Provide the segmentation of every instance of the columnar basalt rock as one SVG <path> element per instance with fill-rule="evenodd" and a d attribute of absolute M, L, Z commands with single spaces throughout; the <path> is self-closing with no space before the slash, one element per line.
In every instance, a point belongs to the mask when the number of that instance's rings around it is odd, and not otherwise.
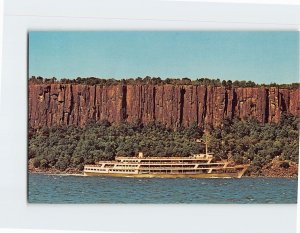
<path fill-rule="evenodd" d="M 147 85 L 143 84 L 129 85 L 121 84 L 108 86 L 73 84 L 29 84 L 29 125 L 34 128 L 46 126 L 75 125 L 83 128 L 90 121 L 98 122 L 104 120 L 117 124 L 124 122 L 140 122 L 146 124 L 156 121 L 173 128 L 180 126 L 188 127 L 194 124 L 200 126 L 204 124 L 210 124 L 214 126 L 221 125 L 224 119 L 232 119 L 235 117 L 242 119 L 256 118 L 260 123 L 274 122 L 278 122 L 283 112 L 287 112 L 300 117 L 299 89 L 282 89 L 276 87 L 234 88 L 188 85 L 173 85 L 169 84 L 159 85 Z"/>

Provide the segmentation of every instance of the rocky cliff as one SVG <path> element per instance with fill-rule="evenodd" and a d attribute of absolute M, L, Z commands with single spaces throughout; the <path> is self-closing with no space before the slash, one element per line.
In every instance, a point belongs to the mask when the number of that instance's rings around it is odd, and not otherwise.
<path fill-rule="evenodd" d="M 200 125 L 207 123 L 217 126 L 221 124 L 224 119 L 237 117 L 241 119 L 256 118 L 260 123 L 274 122 L 278 122 L 283 112 L 287 112 L 300 117 L 299 89 L 281 89 L 276 87 L 234 88 L 188 85 L 173 85 L 169 84 L 157 85 L 125 85 L 121 84 L 108 86 L 73 84 L 58 84 L 29 84 L 29 125 L 34 128 L 43 126 L 64 125 L 68 125 L 72 124 L 82 127 L 90 120 L 98 121 L 107 120 L 113 123 L 141 121 L 146 124 L 155 121 L 160 122 L 170 127 L 185 126 L 189 126 L 194 123 Z"/>

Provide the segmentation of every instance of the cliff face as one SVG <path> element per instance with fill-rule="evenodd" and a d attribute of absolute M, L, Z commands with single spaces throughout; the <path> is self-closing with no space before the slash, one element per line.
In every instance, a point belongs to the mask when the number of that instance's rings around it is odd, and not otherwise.
<path fill-rule="evenodd" d="M 196 122 L 200 127 L 201 124 L 208 123 L 217 126 L 221 124 L 224 119 L 237 117 L 243 119 L 254 117 L 261 123 L 272 122 L 278 122 L 282 113 L 287 112 L 300 117 L 299 89 L 290 90 L 273 87 L 269 88 L 260 87 L 258 88 L 229 88 L 221 87 L 185 85 L 181 86 L 167 84 L 163 85 L 125 85 L 97 86 L 74 84 L 29 84 L 29 125 L 34 128 L 43 126 L 64 125 L 76 125 L 82 127 L 90 120 L 100 121 L 107 120 L 113 123 L 140 121 L 145 124 L 155 121 L 160 122 L 169 127 L 185 126 L 189 126 Z"/>

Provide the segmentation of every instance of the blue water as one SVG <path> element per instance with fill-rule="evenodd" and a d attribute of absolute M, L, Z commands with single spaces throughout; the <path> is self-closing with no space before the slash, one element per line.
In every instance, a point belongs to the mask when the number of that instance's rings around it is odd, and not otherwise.
<path fill-rule="evenodd" d="M 29 174 L 28 199 L 29 203 L 149 203 L 158 204 L 191 203 L 195 204 L 200 203 L 226 203 L 230 204 L 235 203 L 297 203 L 297 178 L 248 178 L 244 177 L 240 179 L 200 179 L 182 178 L 176 179 L 142 178 L 144 179 L 132 178 L 97 177 L 63 176 L 55 175 L 33 174 Z"/>

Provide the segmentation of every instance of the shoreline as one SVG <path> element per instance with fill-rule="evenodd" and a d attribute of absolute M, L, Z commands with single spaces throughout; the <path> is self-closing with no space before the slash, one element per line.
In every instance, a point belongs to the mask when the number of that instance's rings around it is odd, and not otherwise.
<path fill-rule="evenodd" d="M 59 173 L 55 172 L 39 171 L 28 171 L 28 174 L 40 174 L 45 175 L 62 176 L 72 176 L 85 177 L 85 175 L 84 174 L 79 172 L 75 173 Z M 253 176 L 244 176 L 241 178 L 297 178 L 298 180 L 298 176 L 257 176 L 251 175 Z M 100 175 L 99 177 L 101 177 Z"/>
<path fill-rule="evenodd" d="M 61 172 L 57 172 L 41 171 L 30 171 L 30 170 L 26 172 L 29 174 L 36 174 L 51 175 L 67 176 L 84 176 L 83 172 L 75 172 L 71 173 L 63 172 L 59 173 Z"/>

